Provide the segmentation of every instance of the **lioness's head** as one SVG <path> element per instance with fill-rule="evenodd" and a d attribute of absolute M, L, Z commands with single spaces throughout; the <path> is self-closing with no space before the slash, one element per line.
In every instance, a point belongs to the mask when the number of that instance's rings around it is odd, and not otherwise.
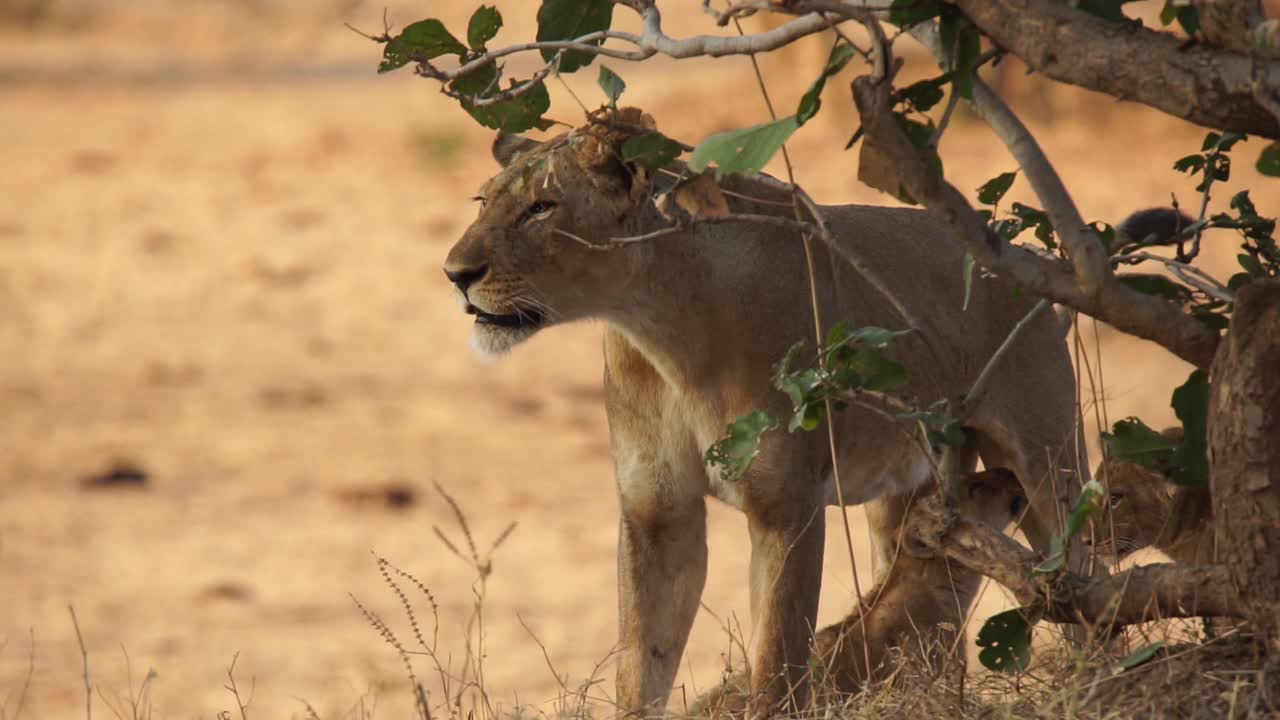
<path fill-rule="evenodd" d="M 621 144 L 635 133 L 617 127 L 653 127 L 653 119 L 630 107 L 612 114 L 610 125 L 592 124 L 542 143 L 500 133 L 492 151 L 504 169 L 482 187 L 476 199 L 481 203 L 479 215 L 448 254 L 444 267 L 466 312 L 475 316 L 473 341 L 479 352 L 501 354 L 547 325 L 601 315 L 620 301 L 648 254 L 641 244 L 610 250 L 604 249 L 610 239 L 622 234 L 622 228 L 647 194 L 644 172 L 621 161 Z"/>

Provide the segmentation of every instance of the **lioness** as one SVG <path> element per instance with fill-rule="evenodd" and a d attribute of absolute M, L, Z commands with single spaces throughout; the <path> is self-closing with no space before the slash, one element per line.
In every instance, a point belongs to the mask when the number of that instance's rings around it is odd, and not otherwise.
<path fill-rule="evenodd" d="M 812 336 L 814 326 L 804 248 L 797 233 L 754 223 L 702 226 L 612 248 L 610 238 L 641 235 L 670 225 L 653 203 L 656 181 L 621 160 L 621 144 L 635 132 L 614 128 L 653 125 L 649 117 L 629 108 L 619 112 L 612 127 L 594 123 L 543 143 L 500 135 L 493 154 L 506 168 L 480 189 L 480 214 L 449 253 L 444 268 L 465 311 L 475 317 L 473 343 L 483 353 L 499 355 L 546 327 L 587 318 L 604 320 L 605 388 L 620 507 L 618 704 L 641 714 L 664 708 L 697 608 L 706 573 L 705 497 L 710 494 L 746 513 L 750 532 L 751 680 L 752 694 L 776 706 L 793 688 L 802 700 L 821 580 L 825 504 L 835 504 L 834 466 L 825 433 L 765 432 L 753 467 L 734 483 L 703 463 L 703 454 L 738 416 L 760 408 L 784 418 L 792 408 L 770 383 L 771 369 L 794 342 Z M 1000 278 L 975 276 L 966 311 L 963 254 L 940 224 L 922 210 L 848 205 L 822 208 L 829 227 L 923 324 L 894 344 L 894 353 L 910 374 L 903 394 L 926 401 L 962 396 L 1033 301 Z M 1009 467 L 1024 481 L 1037 514 L 1023 528 L 1035 546 L 1046 549 L 1063 503 L 1080 482 L 1059 469 L 1085 466 L 1078 456 L 1072 368 L 1060 326 L 1047 312 L 1033 319 L 1002 362 L 999 378 L 968 422 L 975 450 L 989 467 Z M 920 487 L 931 475 L 930 459 L 908 427 L 856 406 L 832 417 L 843 500 L 854 505 Z M 823 322 L 902 328 L 907 324 L 888 300 L 831 248 L 814 245 L 816 295 Z M 790 215 L 790 195 L 754 179 L 726 179 L 733 213 Z M 882 558 L 891 544 L 882 530 L 875 545 Z"/>
<path fill-rule="evenodd" d="M 1114 555 L 1117 561 L 1145 547 L 1154 546 L 1177 562 L 1214 562 L 1214 529 L 1211 520 L 1211 498 L 1207 487 L 1188 487 L 1174 484 L 1158 472 L 1133 463 L 1109 458 L 1097 467 L 1096 477 L 1108 490 L 1108 501 L 1090 540 L 1095 550 L 1105 556 Z M 1175 427 L 1161 431 L 1165 436 L 1177 440 L 1182 439 L 1182 428 Z"/>
<path fill-rule="evenodd" d="M 983 576 L 940 557 L 917 557 L 907 552 L 897 552 L 892 563 L 846 618 L 820 631 L 816 637 L 814 665 L 823 676 L 822 689 L 846 696 L 860 692 L 866 682 L 883 681 L 896 671 L 895 656 L 920 665 L 931 678 L 944 670 L 962 675 L 966 664 L 965 649 L 960 643 L 965 614 L 977 595 Z M 1024 492 L 1012 472 L 1001 468 L 966 475 L 959 483 L 959 514 L 1001 530 L 1020 516 L 1026 505 Z M 689 709 L 690 717 L 717 716 L 741 713 L 747 707 L 748 683 L 743 675 L 734 675 L 721 686 L 700 696 Z M 906 514 L 915 503 L 909 500 L 902 508 Z"/>

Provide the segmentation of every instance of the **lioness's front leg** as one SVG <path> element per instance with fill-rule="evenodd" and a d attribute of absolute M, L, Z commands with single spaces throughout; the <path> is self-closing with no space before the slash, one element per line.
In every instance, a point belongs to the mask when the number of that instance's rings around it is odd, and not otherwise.
<path fill-rule="evenodd" d="M 665 708 L 698 607 L 706 575 L 707 561 L 705 503 L 701 497 L 661 516 L 650 515 L 634 505 L 630 509 L 625 491 L 619 533 L 619 651 L 617 677 L 617 703 L 626 711 L 642 715 L 660 714 Z"/>
<path fill-rule="evenodd" d="M 808 666 L 817 613 L 823 562 L 825 519 L 820 492 L 799 482 L 784 489 L 793 496 L 780 503 L 747 508 L 752 547 L 750 570 L 751 609 L 754 629 L 752 643 L 751 692 L 756 716 L 803 707 L 807 694 Z"/>

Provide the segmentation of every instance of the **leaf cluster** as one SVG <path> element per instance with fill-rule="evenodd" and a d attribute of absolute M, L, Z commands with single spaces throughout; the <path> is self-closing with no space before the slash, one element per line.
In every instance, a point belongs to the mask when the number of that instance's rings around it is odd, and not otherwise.
<path fill-rule="evenodd" d="M 1110 433 L 1102 433 L 1109 457 L 1119 461 L 1133 463 L 1157 472 L 1170 481 L 1181 485 L 1199 487 L 1207 484 L 1209 475 L 1207 428 L 1209 389 L 1208 375 L 1202 370 L 1196 370 L 1173 392 L 1170 403 L 1182 426 L 1182 439 L 1157 432 L 1135 417 L 1126 418 L 1114 424 Z"/>
<path fill-rule="evenodd" d="M 822 353 L 811 353 L 804 342 L 794 344 L 775 367 L 772 379 L 774 386 L 789 398 L 791 413 L 785 420 L 788 432 L 816 430 L 825 417 L 828 402 L 833 411 L 843 411 L 859 391 L 877 393 L 900 387 L 908 381 L 905 367 L 888 357 L 887 353 L 894 339 L 910 331 L 894 331 L 876 327 L 851 328 L 847 323 L 838 323 L 827 332 Z M 736 480 L 749 469 L 751 460 L 758 451 L 761 433 L 783 426 L 781 421 L 762 410 L 756 410 L 730 423 L 724 436 L 710 447 L 704 457 L 705 463 L 719 465 L 724 480 Z M 915 411 L 896 414 L 898 420 L 921 423 L 938 442 L 962 443 L 964 439 L 955 420 L 938 412 Z"/>

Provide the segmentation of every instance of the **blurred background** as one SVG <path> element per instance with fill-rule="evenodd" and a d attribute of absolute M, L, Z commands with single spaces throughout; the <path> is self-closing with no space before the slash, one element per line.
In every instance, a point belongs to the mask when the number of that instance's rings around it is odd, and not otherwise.
<path fill-rule="evenodd" d="M 482 550 L 513 521 L 520 524 L 495 554 L 484 607 L 485 684 L 495 704 L 542 706 L 592 673 L 615 639 L 615 502 L 602 398 L 598 324 L 581 324 L 545 333 L 499 364 L 479 360 L 469 348 L 470 319 L 458 312 L 439 265 L 476 210 L 468 199 L 495 168 L 487 149 L 492 136 L 410 70 L 376 76 L 381 48 L 343 26 L 381 32 L 384 5 L 357 0 L 0 0 L 0 699 L 27 718 L 79 717 L 85 711 L 80 652 L 67 606 L 74 604 L 91 668 L 96 713 L 127 705 L 150 670 L 149 698 L 161 716 L 210 717 L 236 705 L 224 686 L 232 657 L 242 692 L 252 684 L 251 717 L 349 717 L 404 717 L 411 702 L 401 662 L 362 618 L 348 592 L 409 635 L 370 551 L 423 579 L 439 603 L 441 657 L 461 663 L 477 573 L 437 539 L 433 525 L 461 543 L 451 509 L 431 484 L 441 484 L 459 503 Z M 1140 107 L 1042 82 L 1009 60 L 995 79 L 1057 163 L 1086 218 L 1117 222 L 1134 209 L 1178 200 L 1197 208 L 1194 184 L 1171 170 L 1173 159 L 1197 150 L 1204 132 Z M 692 144 L 716 131 L 769 119 L 745 57 L 717 61 L 609 63 L 629 84 L 624 101 L 647 109 L 665 132 Z M 1109 420 L 1137 413 L 1157 428 L 1172 420 L 1167 397 L 1190 369 L 1159 349 L 1082 321 L 1080 338 L 1098 387 L 1083 386 L 1091 438 L 1097 434 L 1093 397 L 1105 398 Z M 747 618 L 747 539 L 743 517 L 712 502 L 711 567 L 705 603 L 679 680 L 688 696 L 718 681 L 729 643 L 720 623 Z M 828 84 L 825 109 L 792 142 L 800 180 L 821 202 L 893 202 L 856 182 L 856 153 L 839 151 L 857 126 L 846 75 Z M 966 192 L 1015 165 L 995 138 L 961 109 L 942 146 L 949 178 Z M 816 37 L 762 62 L 778 106 L 790 109 L 822 65 L 830 38 Z M 853 584 L 833 512 L 821 621 L 841 616 L 853 602 Z M 474 2 L 392 3 L 385 10 L 394 27 L 433 15 L 462 35 Z M 669 33 L 723 32 L 689 0 L 663 3 Z M 497 44 L 533 38 L 535 2 L 497 1 L 506 23 Z M 1208 238 L 1209 269 L 1227 278 L 1236 243 L 1225 235 Z M 560 82 L 551 82 L 553 118 L 577 125 L 582 112 Z M 564 81 L 591 108 L 602 102 L 594 66 Z M 1257 182 L 1250 163 L 1239 162 L 1214 201 Z M 927 59 L 905 47 L 908 77 L 936 74 Z M 1005 599 L 993 588 L 984 597 L 980 615 L 999 609 Z M 1020 179 L 1008 199 L 1036 203 Z M 866 545 L 861 510 L 853 509 L 856 542 Z M 867 588 L 871 567 L 863 551 L 858 573 Z M 1255 191 L 1261 213 L 1277 210 Z"/>

